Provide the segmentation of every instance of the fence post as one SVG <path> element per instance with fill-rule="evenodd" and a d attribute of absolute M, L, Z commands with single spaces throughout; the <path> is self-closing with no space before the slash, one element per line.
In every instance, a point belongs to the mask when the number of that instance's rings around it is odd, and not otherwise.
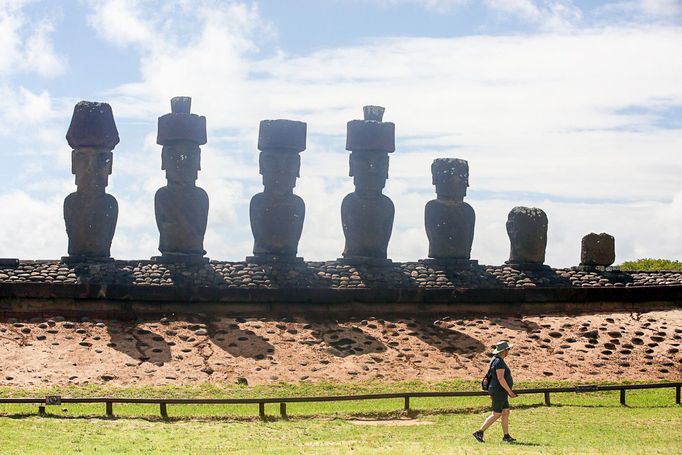
<path fill-rule="evenodd" d="M 409 396 L 405 396 L 404 399 L 404 410 L 408 412 L 410 411 L 410 398 Z"/>
<path fill-rule="evenodd" d="M 160 403 L 160 413 L 162 418 L 166 419 L 168 418 L 167 409 L 166 403 Z"/>
<path fill-rule="evenodd" d="M 626 390 L 624 389 L 620 389 L 620 404 L 622 405 L 626 405 Z"/>
<path fill-rule="evenodd" d="M 109 417 L 113 417 L 113 403 L 108 401 L 107 403 L 106 401 L 106 416 Z"/>
<path fill-rule="evenodd" d="M 45 406 L 41 406 L 43 405 L 39 406 L 38 411 L 40 416 L 44 416 L 46 415 Z"/>
<path fill-rule="evenodd" d="M 681 404 L 681 392 L 682 386 L 678 386 L 680 385 L 676 386 L 676 404 Z"/>
<path fill-rule="evenodd" d="M 280 414 L 282 418 L 286 419 L 287 417 L 287 411 L 286 404 L 285 402 L 281 402 L 280 405 Z"/>
<path fill-rule="evenodd" d="M 550 392 L 546 391 L 545 393 L 544 391 L 544 401 L 546 406 L 551 406 L 550 396 Z"/>
<path fill-rule="evenodd" d="M 264 402 L 260 402 L 259 405 L 259 416 L 261 419 L 265 418 L 265 404 Z"/>

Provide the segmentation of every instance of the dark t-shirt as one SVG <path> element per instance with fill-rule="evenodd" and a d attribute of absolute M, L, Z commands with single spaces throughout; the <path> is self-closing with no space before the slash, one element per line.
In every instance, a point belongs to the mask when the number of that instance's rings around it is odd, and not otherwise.
<path fill-rule="evenodd" d="M 500 369 L 504 369 L 504 377 L 509 387 L 513 389 L 513 379 L 509 368 L 503 359 L 497 356 L 494 356 L 491 361 L 491 376 L 490 383 L 488 389 L 491 393 L 503 392 L 506 393 L 505 389 L 501 385 L 497 377 L 496 370 Z"/>

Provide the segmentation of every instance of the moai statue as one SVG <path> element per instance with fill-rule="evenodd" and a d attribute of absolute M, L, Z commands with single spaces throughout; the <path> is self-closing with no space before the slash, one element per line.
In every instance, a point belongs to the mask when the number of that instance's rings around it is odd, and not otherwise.
<path fill-rule="evenodd" d="M 605 268 L 611 266 L 615 260 L 615 238 L 607 233 L 595 234 L 597 233 L 590 233 L 582 238 L 581 247 L 581 261 L 580 266 L 590 268 Z"/>
<path fill-rule="evenodd" d="M 345 238 L 345 247 L 342 261 L 353 263 L 366 263 L 372 265 L 385 265 L 391 262 L 387 257 L 387 249 L 392 230 L 395 209 L 391 199 L 381 193 L 388 177 L 389 154 L 395 150 L 395 125 L 390 122 L 382 122 L 384 108 L 377 106 L 364 106 L 364 120 L 353 120 L 347 123 L 347 136 L 346 149 L 352 152 L 349 159 L 350 169 L 350 176 L 354 178 L 355 191 L 344 198 L 341 209 L 342 224 Z"/>
<path fill-rule="evenodd" d="M 548 220 L 544 211 L 538 208 L 518 207 L 514 207 L 509 213 L 506 225 L 507 231 L 511 244 L 510 258 L 506 263 L 527 268 L 543 268 L 547 239 Z"/>
<path fill-rule="evenodd" d="M 292 192 L 300 175 L 300 154 L 306 147 L 306 133 L 307 125 L 303 122 L 279 119 L 281 120 L 264 120 L 260 122 L 258 148 L 261 152 L 259 156 L 259 172 L 262 176 L 264 191 L 253 196 L 250 203 L 250 221 L 254 239 L 254 256 L 246 258 L 250 262 L 303 262 L 296 255 L 305 217 L 305 205 L 303 199 Z"/>
<path fill-rule="evenodd" d="M 75 105 L 70 125 L 65 138 L 72 149 L 72 172 L 75 176 L 76 191 L 67 196 L 64 202 L 64 216 L 68 238 L 68 256 L 61 258 L 65 262 L 111 261 L 110 250 L 116 226 L 118 214 L 118 205 L 115 198 L 105 192 L 108 182 L 108 177 L 112 172 L 113 150 L 120 140 L 110 105 L 105 103 L 81 101 Z"/>
<path fill-rule="evenodd" d="M 191 97 L 173 97 L 171 101 L 171 113 L 159 117 L 157 143 L 162 146 L 162 168 L 166 173 L 167 185 L 159 189 L 155 196 L 155 216 L 160 235 L 159 250 L 163 255 L 151 259 L 160 262 L 207 263 L 203 242 L 206 230 L 209 205 L 208 195 L 203 189 L 196 186 L 196 182 L 200 168 L 200 145 L 206 144 L 206 117 L 190 113 Z"/>
<path fill-rule="evenodd" d="M 432 176 L 432 182 L 436 189 L 437 198 L 428 202 L 425 208 L 425 225 L 427 236 L 429 240 L 429 257 L 437 261 L 454 265 L 468 266 L 477 261 L 470 261 L 470 257 L 474 234 L 475 212 L 469 204 L 463 201 L 469 185 L 469 169 L 467 161 L 453 158 L 441 158 L 433 161 L 431 168 Z"/>

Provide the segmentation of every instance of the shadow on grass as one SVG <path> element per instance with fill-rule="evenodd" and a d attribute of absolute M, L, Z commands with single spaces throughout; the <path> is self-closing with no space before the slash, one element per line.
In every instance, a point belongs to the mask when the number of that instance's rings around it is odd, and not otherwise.
<path fill-rule="evenodd" d="M 209 416 L 194 415 L 190 416 L 170 416 L 166 418 L 142 414 L 138 415 L 117 415 L 110 417 L 103 415 L 74 415 L 52 414 L 48 413 L 42 416 L 36 413 L 0 413 L 1 418 L 18 419 L 40 418 L 56 420 L 87 420 L 100 421 L 123 420 L 139 420 L 151 422 L 164 422 L 168 423 L 175 422 L 198 421 L 212 422 L 216 421 L 229 422 L 248 422 L 265 421 L 269 422 L 282 421 L 331 420 L 346 420 L 369 419 L 380 421 L 385 420 L 393 420 L 407 417 L 413 419 L 424 417 L 442 415 L 454 415 L 477 414 L 491 411 L 489 406 L 479 406 L 477 407 L 449 408 L 438 408 L 419 410 L 412 409 L 408 411 L 401 410 L 368 412 L 340 412 L 301 414 L 290 414 L 285 417 L 274 415 L 267 415 L 262 418 L 257 415 L 257 409 L 254 409 L 254 416 L 248 416 L 239 415 Z M 545 407 L 544 404 L 515 405 L 514 410 L 521 410 Z M 172 408 L 169 404 L 169 412 L 172 412 Z"/>
<path fill-rule="evenodd" d="M 610 404 L 584 404 L 556 403 L 552 403 L 551 407 L 581 408 L 615 408 L 638 409 L 661 409 L 676 408 L 680 408 L 680 406 L 673 403 L 669 405 L 629 405 L 631 404 L 622 405 L 618 403 Z"/>

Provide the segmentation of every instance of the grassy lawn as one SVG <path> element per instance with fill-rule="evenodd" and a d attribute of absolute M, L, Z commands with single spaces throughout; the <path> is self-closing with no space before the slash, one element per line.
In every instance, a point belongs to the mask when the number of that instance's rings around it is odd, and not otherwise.
<path fill-rule="evenodd" d="M 619 406 L 617 392 L 581 394 L 557 394 L 552 396 L 552 407 L 542 406 L 542 395 L 526 396 L 512 401 L 512 434 L 520 441 L 513 445 L 502 444 L 499 424 L 489 430 L 486 444 L 477 443 L 470 434 L 488 414 L 487 397 L 412 399 L 411 405 L 416 410 L 408 417 L 402 410 L 402 400 L 298 404 L 288 404 L 289 421 L 278 418 L 278 405 L 266 405 L 267 421 L 257 420 L 257 405 L 225 406 L 176 405 L 167 407 L 171 419 L 164 421 L 158 417 L 158 406 L 140 405 L 114 405 L 115 419 L 104 418 L 104 405 L 65 405 L 48 408 L 48 417 L 38 417 L 36 405 L 0 405 L 0 453 L 263 453 L 619 453 L 682 453 L 682 407 L 674 405 L 674 389 L 628 391 L 628 407 Z M 474 382 L 453 381 L 445 383 L 430 383 L 284 384 L 269 386 L 245 387 L 229 385 L 206 385 L 199 387 L 149 387 L 118 389 L 100 386 L 22 391 L 0 388 L 0 396 L 43 396 L 49 394 L 68 396 L 90 396 L 225 397 L 322 395 L 414 390 L 477 390 Z M 557 383 L 532 383 L 518 387 L 565 385 Z"/>

